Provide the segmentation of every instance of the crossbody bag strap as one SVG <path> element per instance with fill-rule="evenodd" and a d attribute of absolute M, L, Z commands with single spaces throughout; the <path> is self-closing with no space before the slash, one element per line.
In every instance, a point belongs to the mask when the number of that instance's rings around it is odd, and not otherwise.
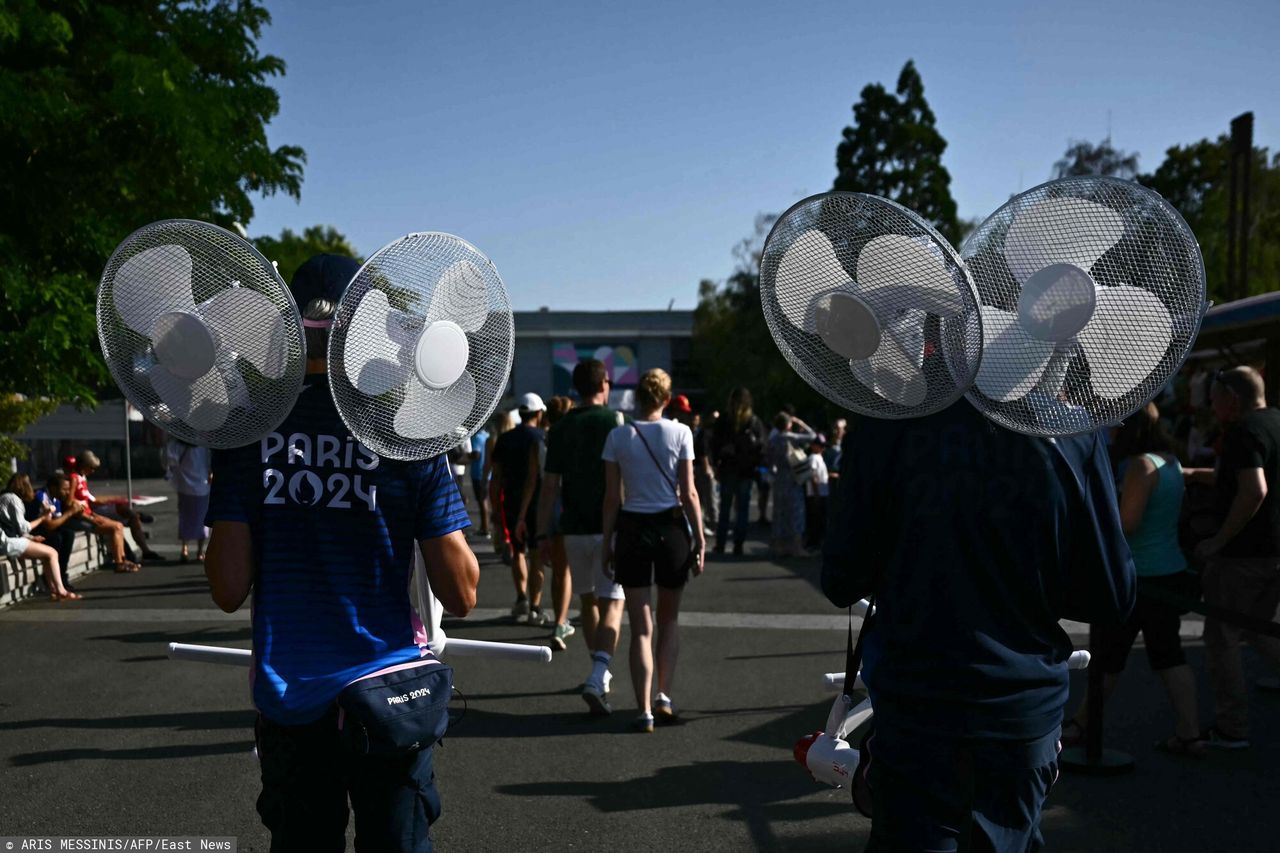
<path fill-rule="evenodd" d="M 633 422 L 631 426 L 641 441 L 652 461 L 666 480 L 672 485 L 675 498 L 678 505 L 680 502 L 680 496 L 678 487 L 676 482 L 664 469 L 636 424 Z"/>

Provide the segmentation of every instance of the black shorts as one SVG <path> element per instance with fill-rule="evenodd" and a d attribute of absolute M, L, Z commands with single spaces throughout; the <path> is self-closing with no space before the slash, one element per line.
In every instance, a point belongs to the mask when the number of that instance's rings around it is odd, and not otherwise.
<path fill-rule="evenodd" d="M 536 516 L 535 506 L 531 504 L 525 519 L 527 537 L 523 539 L 517 538 L 518 514 L 517 510 L 508 512 L 504 505 L 503 519 L 509 538 L 509 543 L 513 553 L 524 554 L 529 550 L 530 540 L 535 536 Z"/>
<path fill-rule="evenodd" d="M 679 589 L 687 583 L 689 571 L 686 566 L 690 551 L 682 510 L 678 507 L 656 513 L 638 513 L 623 511 L 619 512 L 614 545 L 614 580 L 623 587 L 647 587 L 655 583 L 662 588 Z"/>
<path fill-rule="evenodd" d="M 1143 634 L 1150 669 L 1157 672 L 1187 663 L 1180 639 L 1181 611 L 1174 606 L 1143 594 L 1144 589 L 1157 588 L 1193 599 L 1199 599 L 1198 576 L 1186 571 L 1168 575 L 1138 578 L 1138 598 L 1129 620 L 1120 627 L 1099 627 L 1099 650 L 1092 665 L 1099 666 L 1105 674 L 1118 674 L 1124 670 L 1127 658 L 1139 632 Z"/>

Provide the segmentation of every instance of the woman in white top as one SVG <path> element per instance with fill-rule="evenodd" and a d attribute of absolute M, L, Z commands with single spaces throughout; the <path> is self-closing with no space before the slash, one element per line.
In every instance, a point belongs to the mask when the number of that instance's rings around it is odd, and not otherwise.
<path fill-rule="evenodd" d="M 694 483 L 692 433 L 687 425 L 661 417 L 671 398 L 671 379 L 663 370 L 653 369 L 644 374 L 636 391 L 638 416 L 634 422 L 615 428 L 608 436 L 603 452 L 606 479 L 603 526 L 603 571 L 624 588 L 631 629 L 630 668 L 640 714 L 634 727 L 652 733 L 656 716 L 665 723 L 676 719 L 670 697 L 679 643 L 677 621 L 681 592 L 690 575 L 702 573 L 705 543 L 699 499 Z M 654 666 L 652 646 L 654 627 L 651 611 L 651 584 L 658 585 L 657 614 L 657 694 L 650 703 Z"/>
<path fill-rule="evenodd" d="M 56 602 L 82 599 L 81 595 L 66 589 L 62 582 L 59 559 L 56 549 L 45 544 L 42 536 L 32 535 L 32 530 L 41 526 L 52 516 L 52 508 L 46 506 L 40 517 L 33 522 L 26 519 L 26 504 L 35 500 L 34 490 L 27 474 L 13 474 L 9 480 L 4 493 L 0 495 L 0 542 L 6 556 L 30 559 L 41 563 L 50 598 Z"/>
<path fill-rule="evenodd" d="M 181 544 L 180 559 L 185 564 L 189 559 L 188 542 L 195 540 L 197 547 L 197 560 L 203 560 L 205 540 L 209 537 L 204 522 L 209 505 L 211 452 L 207 448 L 196 446 L 171 437 L 165 447 L 165 459 L 168 478 L 172 483 L 178 495 L 179 525 L 178 533 Z"/>

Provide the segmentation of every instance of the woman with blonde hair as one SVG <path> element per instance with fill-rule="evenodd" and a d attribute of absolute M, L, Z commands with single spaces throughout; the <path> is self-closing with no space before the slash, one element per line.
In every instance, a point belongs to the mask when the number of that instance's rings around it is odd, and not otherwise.
<path fill-rule="evenodd" d="M 610 432 L 601 455 L 605 462 L 605 487 L 602 560 L 604 572 L 623 587 L 631 628 L 630 661 L 631 675 L 640 714 L 634 725 L 637 731 L 653 732 L 655 719 L 673 723 L 675 714 L 670 696 L 679 647 L 678 616 L 681 593 L 690 576 L 702 573 L 705 543 L 699 499 L 694 485 L 692 432 L 687 425 L 663 418 L 663 410 L 671 400 L 671 380 L 666 372 L 656 368 L 645 372 L 636 391 L 637 419 Z M 654 620 L 651 611 L 651 586 L 657 582 L 657 695 L 652 697 Z"/>

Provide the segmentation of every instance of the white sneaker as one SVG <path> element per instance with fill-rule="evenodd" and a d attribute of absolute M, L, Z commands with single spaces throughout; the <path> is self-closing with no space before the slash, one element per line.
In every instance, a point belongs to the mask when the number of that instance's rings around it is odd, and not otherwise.
<path fill-rule="evenodd" d="M 528 624 L 536 626 L 545 626 L 550 620 L 540 608 L 531 608 L 527 620 Z"/>
<path fill-rule="evenodd" d="M 588 681 L 584 686 L 582 696 L 590 710 L 590 714 L 594 716 L 606 716 L 611 714 L 612 709 L 605 696 L 605 692 L 601 686 Z"/>
<path fill-rule="evenodd" d="M 567 639 L 576 633 L 576 629 L 567 622 L 558 624 L 555 626 L 551 640 L 551 644 L 553 648 L 559 651 L 565 651 L 567 648 Z"/>
<path fill-rule="evenodd" d="M 610 686 L 613 679 L 612 673 L 606 669 L 603 680 L 603 693 L 607 695 L 610 691 Z"/>

